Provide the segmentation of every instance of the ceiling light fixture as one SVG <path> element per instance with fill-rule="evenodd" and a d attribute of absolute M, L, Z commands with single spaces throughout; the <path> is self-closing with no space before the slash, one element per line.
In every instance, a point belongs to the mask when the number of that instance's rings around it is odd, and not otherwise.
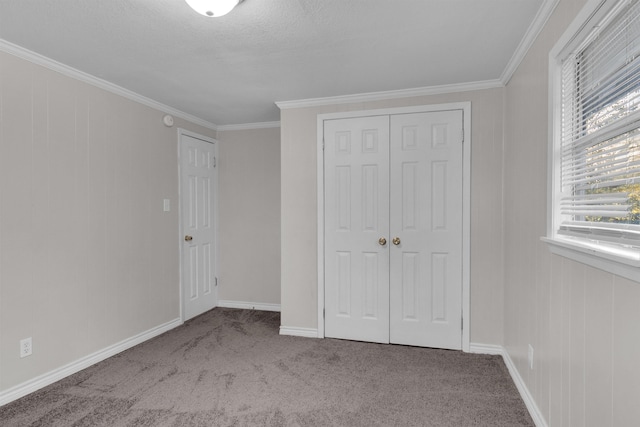
<path fill-rule="evenodd" d="M 197 12 L 208 17 L 220 17 L 230 12 L 238 4 L 243 0 L 185 0 L 188 5 Z"/>

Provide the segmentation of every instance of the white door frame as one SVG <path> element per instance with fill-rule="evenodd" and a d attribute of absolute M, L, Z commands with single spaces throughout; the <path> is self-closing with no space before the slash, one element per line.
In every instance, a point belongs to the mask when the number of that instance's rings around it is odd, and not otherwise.
<path fill-rule="evenodd" d="M 463 211 L 462 274 L 462 314 L 463 318 L 462 333 L 462 351 L 470 352 L 470 323 L 469 319 L 470 307 L 470 235 L 471 213 L 470 205 L 471 197 L 471 155 L 471 102 L 441 104 L 345 112 L 321 114 L 317 116 L 317 223 L 318 257 L 317 261 L 318 283 L 318 321 L 317 334 L 318 338 L 325 338 L 324 328 L 325 284 L 324 271 L 325 267 L 324 222 L 325 211 L 324 200 L 324 120 L 372 116 L 442 111 L 451 110 L 462 110 L 464 139 L 463 148 Z"/>
<path fill-rule="evenodd" d="M 177 205 L 179 221 L 178 239 L 179 257 L 179 284 L 180 318 L 183 323 L 184 321 L 183 280 L 183 240 L 184 236 L 182 212 L 182 184 L 181 180 L 182 170 L 181 147 L 182 135 L 194 138 L 213 144 L 217 144 L 218 140 L 181 128 L 177 128 L 178 137 L 177 141 L 178 161 L 178 201 Z M 218 259 L 219 255 L 218 240 L 218 196 L 217 179 L 215 185 L 215 197 L 213 210 L 215 234 L 216 238 L 214 243 L 215 247 L 215 256 L 213 260 L 216 276 L 219 276 L 218 269 Z M 216 307 L 218 303 L 217 282 L 214 291 L 216 294 Z"/>

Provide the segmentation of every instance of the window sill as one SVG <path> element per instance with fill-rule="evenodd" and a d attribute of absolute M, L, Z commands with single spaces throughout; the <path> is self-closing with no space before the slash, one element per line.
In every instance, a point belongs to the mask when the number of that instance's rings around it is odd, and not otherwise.
<path fill-rule="evenodd" d="M 608 272 L 634 281 L 640 282 L 640 258 L 630 256 L 625 256 L 623 252 L 619 252 L 614 248 L 608 250 L 604 248 L 592 246 L 588 244 L 583 244 L 572 239 L 541 237 L 541 240 L 547 243 L 552 253 Z"/>

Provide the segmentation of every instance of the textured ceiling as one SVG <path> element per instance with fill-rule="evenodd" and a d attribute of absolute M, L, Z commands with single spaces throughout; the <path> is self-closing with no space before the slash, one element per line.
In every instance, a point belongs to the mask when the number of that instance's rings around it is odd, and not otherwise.
<path fill-rule="evenodd" d="M 207 18 L 196 13 L 182 0 L 0 0 L 0 38 L 204 120 L 220 125 L 274 121 L 279 120 L 279 110 L 273 102 L 495 80 L 499 79 L 542 5 L 544 0 L 247 0 L 222 18 Z"/>

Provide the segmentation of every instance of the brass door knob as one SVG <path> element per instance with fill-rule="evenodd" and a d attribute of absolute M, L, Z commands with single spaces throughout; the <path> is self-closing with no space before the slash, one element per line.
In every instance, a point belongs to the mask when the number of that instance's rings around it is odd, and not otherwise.
<path fill-rule="evenodd" d="M 386 238 L 382 237 L 378 240 L 378 243 L 382 246 L 386 245 L 387 241 L 386 242 Z"/>
<path fill-rule="evenodd" d="M 395 237 L 392 239 L 392 243 L 397 246 L 398 245 L 402 242 L 401 241 L 399 237 Z"/>
<path fill-rule="evenodd" d="M 192 241 L 193 239 L 193 237 L 189 235 L 186 235 L 184 239 L 188 242 L 188 241 Z"/>

